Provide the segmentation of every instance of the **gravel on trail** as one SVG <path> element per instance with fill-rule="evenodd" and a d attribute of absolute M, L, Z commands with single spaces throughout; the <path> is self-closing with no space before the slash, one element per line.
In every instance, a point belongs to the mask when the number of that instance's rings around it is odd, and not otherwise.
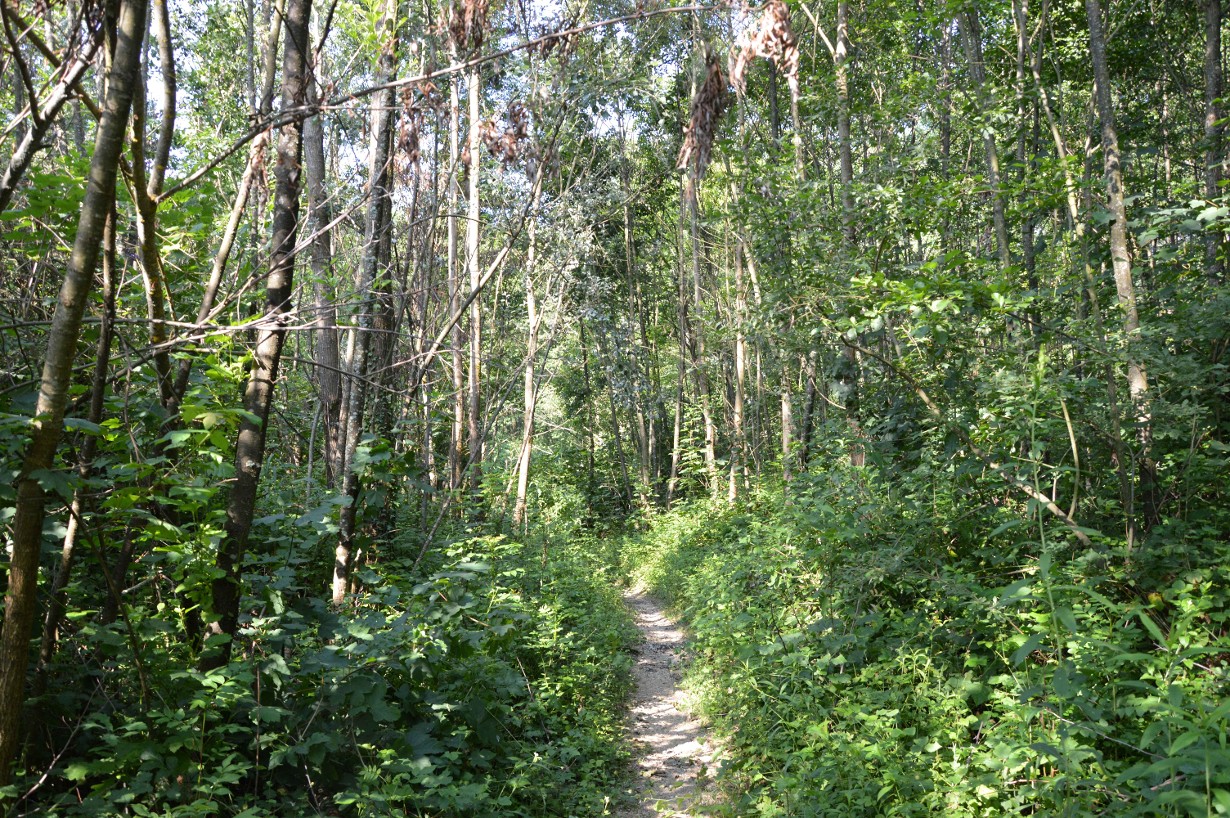
<path fill-rule="evenodd" d="M 659 603 L 639 585 L 625 592 L 625 602 L 635 615 L 644 640 L 637 648 L 635 668 L 636 692 L 629 718 L 628 729 L 638 757 L 637 766 L 636 806 L 618 813 L 619 818 L 686 818 L 704 813 L 692 810 L 713 800 L 711 769 L 715 749 L 703 724 L 689 715 L 678 684 L 680 679 L 686 641 L 683 633 L 665 613 Z"/>

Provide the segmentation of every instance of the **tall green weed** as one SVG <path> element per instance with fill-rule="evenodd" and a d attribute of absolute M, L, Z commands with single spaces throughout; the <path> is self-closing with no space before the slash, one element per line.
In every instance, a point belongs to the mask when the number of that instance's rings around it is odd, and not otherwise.
<path fill-rule="evenodd" d="M 625 568 L 681 612 L 692 634 L 695 659 L 687 679 L 708 717 L 729 742 L 721 780 L 731 794 L 728 814 L 764 816 L 1230 815 L 1230 611 L 1230 577 L 1224 544 L 1204 539 L 1169 544 L 1187 555 L 1161 566 L 1107 551 L 1081 551 L 1007 503 L 963 508 L 933 483 L 914 494 L 878 480 L 874 470 L 839 470 L 796 478 L 788 497 L 761 493 L 739 508 L 685 505 L 624 546 Z"/>

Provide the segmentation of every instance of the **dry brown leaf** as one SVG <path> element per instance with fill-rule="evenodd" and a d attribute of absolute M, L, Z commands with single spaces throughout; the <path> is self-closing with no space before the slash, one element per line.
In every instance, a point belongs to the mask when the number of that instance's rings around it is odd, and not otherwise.
<path fill-rule="evenodd" d="M 676 165 L 680 170 L 691 168 L 694 180 L 702 178 L 709 161 L 719 122 L 726 106 L 727 81 L 719 61 L 711 50 L 706 50 L 706 77 L 692 101 L 689 121 L 685 129 L 683 143 Z"/>
<path fill-rule="evenodd" d="M 759 56 L 771 60 L 785 76 L 793 98 L 797 101 L 799 94 L 799 65 L 800 55 L 796 39 L 791 28 L 789 9 L 782 0 L 770 0 L 765 6 L 756 28 L 744 30 L 737 44 L 737 53 L 732 57 L 730 71 L 732 84 L 741 95 L 745 89 L 745 72 L 752 60 Z"/>

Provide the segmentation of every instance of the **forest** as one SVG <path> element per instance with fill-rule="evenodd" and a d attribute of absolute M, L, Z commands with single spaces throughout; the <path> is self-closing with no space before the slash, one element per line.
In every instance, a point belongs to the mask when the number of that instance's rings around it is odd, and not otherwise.
<path fill-rule="evenodd" d="M 577 0 L 0 0 L 0 534 L 6 596 L 0 630 L 0 817 L 426 816 L 1230 816 L 1230 160 L 1222 0 Z M 643 640 L 625 597 L 633 587 L 661 602 L 688 635 L 680 685 L 720 751 L 702 804 L 639 803 L 631 710 Z"/>

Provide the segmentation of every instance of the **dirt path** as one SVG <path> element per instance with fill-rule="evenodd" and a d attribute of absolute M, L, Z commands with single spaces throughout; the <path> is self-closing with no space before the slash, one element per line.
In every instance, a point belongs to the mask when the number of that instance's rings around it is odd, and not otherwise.
<path fill-rule="evenodd" d="M 637 806 L 620 812 L 618 818 L 647 818 L 659 816 L 682 818 L 696 814 L 691 808 L 707 802 L 706 788 L 711 782 L 710 771 L 713 749 L 704 727 L 682 710 L 681 694 L 677 687 L 685 642 L 683 634 L 666 615 L 659 604 L 639 586 L 625 593 L 625 601 L 635 614 L 645 641 L 639 646 L 634 671 L 637 689 L 629 720 L 631 737 L 638 750 Z"/>

